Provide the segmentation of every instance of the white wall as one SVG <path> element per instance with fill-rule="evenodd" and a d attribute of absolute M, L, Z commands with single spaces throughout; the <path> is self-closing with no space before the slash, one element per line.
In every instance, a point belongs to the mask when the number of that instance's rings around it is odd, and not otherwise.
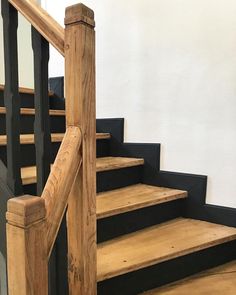
<path fill-rule="evenodd" d="M 85 3 L 96 11 L 97 33 L 97 117 L 126 117 L 126 140 L 137 142 L 162 142 L 162 169 L 203 174 L 209 175 L 207 199 L 207 203 L 236 207 L 236 185 L 234 169 L 236 164 L 236 13 L 236 0 L 84 0 Z M 60 1 L 44 0 L 47 10 L 63 25 L 64 7 L 77 2 L 68 0 Z M 64 71 L 62 58 L 52 51 L 50 72 L 52 76 L 63 75 Z"/>
<path fill-rule="evenodd" d="M 29 23 L 19 14 L 18 35 L 18 48 L 19 70 L 19 85 L 23 87 L 27 87 L 32 88 L 34 87 L 33 64 L 33 57 L 31 43 L 31 27 Z M 0 84 L 5 84 L 4 66 L 4 62 L 3 39 L 3 34 L 2 19 L 0 16 Z M 1 2 L 0 4 L 0 11 L 1 9 Z"/>

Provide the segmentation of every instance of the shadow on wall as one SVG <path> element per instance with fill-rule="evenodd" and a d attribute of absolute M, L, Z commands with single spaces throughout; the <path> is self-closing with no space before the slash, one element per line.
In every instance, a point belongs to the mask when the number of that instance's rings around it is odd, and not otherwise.
<path fill-rule="evenodd" d="M 6 279 L 7 281 L 6 276 L 6 263 L 5 259 L 0 251 L 0 295 L 7 295 L 7 288 Z"/>

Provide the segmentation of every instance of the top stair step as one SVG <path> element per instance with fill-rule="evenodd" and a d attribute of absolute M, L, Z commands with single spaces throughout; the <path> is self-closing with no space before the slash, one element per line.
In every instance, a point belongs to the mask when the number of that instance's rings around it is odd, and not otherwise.
<path fill-rule="evenodd" d="M 101 281 L 130 272 L 150 266 L 179 257 L 218 245 L 229 241 L 236 240 L 236 228 L 229 227 L 202 221 L 182 218 L 179 218 L 162 224 L 154 226 L 99 244 L 97 254 L 98 259 L 97 268 L 97 280 Z"/>

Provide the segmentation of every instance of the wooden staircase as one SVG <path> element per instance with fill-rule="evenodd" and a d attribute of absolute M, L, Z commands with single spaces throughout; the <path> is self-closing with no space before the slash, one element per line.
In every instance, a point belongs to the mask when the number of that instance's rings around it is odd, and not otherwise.
<path fill-rule="evenodd" d="M 181 294 L 203 282 L 201 278 L 186 280 L 179 289 L 169 284 L 218 266 L 230 270 L 236 259 L 236 228 L 234 212 L 229 209 L 205 205 L 207 176 L 160 171 L 160 144 L 124 143 L 124 119 L 95 119 L 95 53 L 94 12 L 82 3 L 66 8 L 65 29 L 49 16 L 35 1 L 3 0 L 4 40 L 6 77 L 6 86 L 0 85 L 0 207 L 5 209 L 0 212 L 0 227 L 4 234 L 0 242 L 0 250 L 8 259 L 8 283 L 10 295 L 46 295 L 50 284 L 49 295 L 134 295 L 149 291 L 153 294 Z M 17 64 L 17 19 L 19 10 L 33 26 L 32 35 L 34 58 L 35 90 L 18 87 Z M 53 83 L 48 93 L 48 74 L 49 42 L 65 57 L 65 99 L 58 95 Z M 5 236 L 5 214 L 7 210 L 7 256 Z M 207 286 L 207 294 L 215 294 L 215 288 Z M 223 220 L 219 218 L 223 211 L 226 216 Z M 236 282 L 231 277 L 228 282 Z"/>
<path fill-rule="evenodd" d="M 98 294 L 136 294 L 164 285 L 205 269 L 231 260 L 236 259 L 236 251 L 231 248 L 236 246 L 236 228 L 229 227 L 204 221 L 182 217 L 180 206 L 182 210 L 188 198 L 188 191 L 143 183 L 143 177 L 148 165 L 145 161 L 145 148 L 139 155 L 143 153 L 144 157 L 137 157 L 137 152 L 130 153 L 130 156 L 123 156 L 119 135 L 123 136 L 122 125 L 112 127 L 116 121 L 120 123 L 120 119 L 112 119 L 110 120 L 97 120 L 97 156 L 96 165 L 98 186 L 97 199 L 97 223 L 98 227 L 97 270 Z M 23 155 L 21 172 L 24 189 L 24 193 L 35 193 L 36 175 L 36 167 L 24 165 L 29 162 L 24 155 L 33 159 L 31 163 L 35 162 L 33 153 L 34 141 L 33 133 L 27 133 L 20 136 Z M 64 134 L 63 126 L 65 114 L 63 110 L 58 110 L 50 108 L 51 128 L 55 132 L 51 134 L 52 149 L 56 153 Z M 67 294 L 67 285 L 65 279 L 60 278 L 60 273 L 64 273 L 66 268 L 66 257 L 59 257 L 57 264 L 65 268 L 56 270 L 59 277 L 56 283 L 58 285 L 56 294 Z M 28 125 L 20 127 L 28 132 L 33 131 L 34 111 L 33 105 L 29 103 L 28 108 L 21 108 L 21 117 L 23 125 L 27 116 Z M 0 128 L 0 155 L 2 160 L 6 161 L 5 156 L 6 136 L 4 126 Z M 58 253 L 66 253 L 66 249 L 62 242 L 65 238 L 62 228 L 55 248 Z M 5 107 L 0 107 L 0 118 L 3 119 L 5 115 Z M 158 294 L 164 290 L 163 288 L 153 290 L 151 294 Z M 171 294 L 181 294 L 171 287 Z M 169 276 L 165 273 L 158 277 L 161 271 L 169 271 Z M 161 220 L 158 220 L 157 215 L 161 215 L 165 212 Z M 182 271 L 178 272 L 178 268 L 187 268 Z M 21 93 L 24 106 L 24 93 Z M 198 265 L 191 269 L 192 264 Z M 52 120 L 57 116 L 57 121 Z M 208 259 L 209 254 L 209 262 L 203 260 Z M 227 250 L 228 254 L 223 253 Z"/>

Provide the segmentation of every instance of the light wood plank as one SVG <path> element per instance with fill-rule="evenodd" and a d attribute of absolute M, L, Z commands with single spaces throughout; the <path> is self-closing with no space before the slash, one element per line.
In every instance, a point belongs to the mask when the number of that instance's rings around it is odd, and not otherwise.
<path fill-rule="evenodd" d="M 10 3 L 24 16 L 47 41 L 51 44 L 64 56 L 64 28 L 47 13 L 47 11 L 42 8 L 36 1 L 28 0 L 9 0 Z"/>
<path fill-rule="evenodd" d="M 34 89 L 23 87 L 19 87 L 19 93 L 25 94 L 29 94 L 33 95 L 35 93 Z M 0 91 L 4 91 L 4 87 L 5 87 L 4 85 L 0 84 Z M 50 96 L 54 96 L 54 92 L 53 91 L 49 91 L 48 94 Z"/>
<path fill-rule="evenodd" d="M 22 145 L 33 144 L 35 143 L 34 136 L 34 134 L 21 134 L 20 137 L 20 142 Z M 60 142 L 62 141 L 64 137 L 64 133 L 54 133 L 52 134 L 51 135 L 51 142 L 56 143 L 56 142 Z M 108 133 L 97 133 L 96 135 L 96 139 L 100 140 L 103 139 L 108 139 L 110 138 L 110 134 Z M 5 146 L 7 142 L 7 136 L 5 135 L 0 135 L 0 146 Z"/>
<path fill-rule="evenodd" d="M 96 171 L 99 172 L 118 169 L 140 165 L 144 163 L 143 159 L 132 158 L 110 157 L 104 157 L 102 158 L 97 158 L 96 161 Z M 32 166 L 28 167 L 24 167 L 21 169 L 21 173 L 22 179 L 24 185 L 32 184 L 36 182 L 36 170 L 35 166 Z M 106 159 L 109 158 L 108 160 Z"/>
<path fill-rule="evenodd" d="M 96 168 L 97 166 L 97 172 L 110 170 L 114 170 L 124 168 L 130 167 L 139 166 L 144 164 L 144 159 L 139 158 L 135 158 L 117 157 L 103 157 L 97 159 L 97 163 Z"/>
<path fill-rule="evenodd" d="M 198 295 L 205 295 L 209 294 L 220 295 L 236 295 L 236 261 L 234 261 L 223 265 L 209 270 L 188 278 L 163 287 L 147 292 L 141 294 L 145 295 Z"/>
<path fill-rule="evenodd" d="M 179 218 L 159 225 L 147 228 L 143 230 L 102 243 L 98 245 L 98 267 L 97 271 L 98 275 L 98 281 L 102 281 L 106 279 L 139 269 L 191 253 L 201 250 L 229 241 L 236 239 L 236 228 L 233 228 L 201 221 L 188 219 Z"/>
<path fill-rule="evenodd" d="M 29 108 L 21 108 L 20 111 L 21 115 L 35 115 L 35 109 Z M 65 111 L 63 110 L 51 110 L 53 109 L 49 110 L 49 114 L 52 116 L 65 116 Z M 6 108 L 4 107 L 0 107 L 0 114 L 6 114 Z"/>
<path fill-rule="evenodd" d="M 138 184 L 123 188 L 97 194 L 97 217 L 98 219 L 111 216 L 122 213 L 135 210 L 146 207 L 156 205 L 162 203 L 171 201 L 187 197 L 187 192 L 179 190 L 160 187 L 153 186 L 142 184 Z"/>

